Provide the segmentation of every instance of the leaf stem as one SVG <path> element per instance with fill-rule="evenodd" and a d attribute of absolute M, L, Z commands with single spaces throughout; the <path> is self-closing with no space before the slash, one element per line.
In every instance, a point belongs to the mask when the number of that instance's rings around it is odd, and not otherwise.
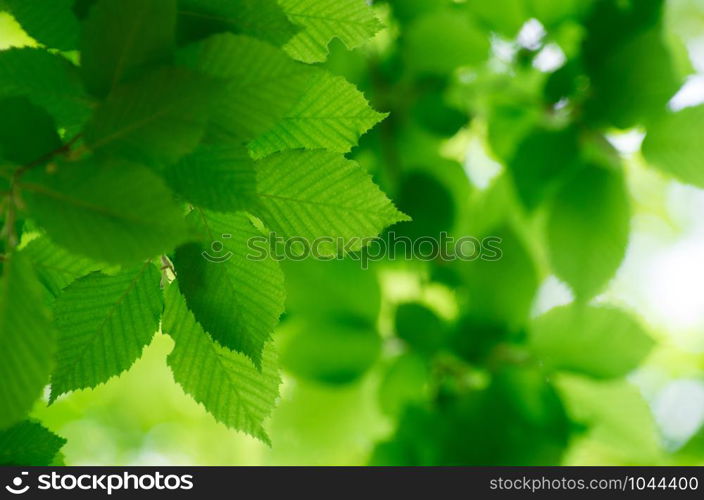
<path fill-rule="evenodd" d="M 162 265 L 160 269 L 162 273 L 161 283 L 161 287 L 165 288 L 167 284 L 171 282 L 176 279 L 176 272 L 173 264 L 170 259 L 166 255 L 162 255 L 161 258 Z"/>

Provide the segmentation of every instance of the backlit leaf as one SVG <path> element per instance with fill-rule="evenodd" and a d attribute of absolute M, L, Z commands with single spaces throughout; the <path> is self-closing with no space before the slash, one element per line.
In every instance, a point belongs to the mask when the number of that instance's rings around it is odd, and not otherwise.
<path fill-rule="evenodd" d="M 236 140 L 250 140 L 274 127 L 302 97 L 319 72 L 310 67 L 292 60 L 280 49 L 250 37 L 221 34 L 192 45 L 181 51 L 178 60 L 195 70 L 224 82 L 222 97 L 214 111 L 211 122 L 214 132 Z"/>
<path fill-rule="evenodd" d="M 211 83 L 198 75 L 179 69 L 162 69 L 149 74 L 145 77 L 118 88 L 95 112 L 85 130 L 86 143 L 95 152 L 122 156 L 156 166 L 173 163 L 195 148 L 203 135 L 208 118 L 214 89 Z"/>
<path fill-rule="evenodd" d="M 281 380 L 277 371 L 277 359 L 272 344 L 267 345 L 262 353 L 261 370 L 257 370 L 247 357 L 222 347 L 215 343 L 193 316 L 180 293 L 176 283 L 172 283 L 166 291 L 163 330 L 175 340 L 175 346 L 167 360 L 176 381 L 190 395 L 220 422 L 253 436 L 265 442 L 270 442 L 262 423 L 271 412 L 278 396 Z"/>
<path fill-rule="evenodd" d="M 60 164 L 56 172 L 31 172 L 23 183 L 24 197 L 32 217 L 44 228 L 51 239 L 68 250 L 100 262 L 119 263 L 132 263 L 152 257 L 171 249 L 186 239 L 186 228 L 181 209 L 160 179 L 146 167 L 122 161 L 99 162 L 90 159 L 74 164 Z"/>
<path fill-rule="evenodd" d="M 326 237 L 328 241 L 321 241 L 319 250 L 324 254 L 336 253 L 335 239 L 339 238 L 345 243 L 354 240 L 350 248 L 353 252 L 362 248 L 362 240 L 376 237 L 386 226 L 409 219 L 396 209 L 391 202 L 372 181 L 368 174 L 353 162 L 333 153 L 293 151 L 275 155 L 259 162 L 257 168 L 259 206 L 256 212 L 270 229 L 286 237 L 304 237 L 311 243 L 317 238 Z"/>
<path fill-rule="evenodd" d="M 37 422 L 30 420 L 25 420 L 9 428 L 0 431 L 0 465 L 7 466 L 45 466 L 52 465 L 53 460 L 67 441 L 50 431 Z"/>
<path fill-rule="evenodd" d="M 0 350 L 4 353 L 3 361 L 0 365 L 0 429 L 13 425 L 25 417 L 47 383 L 51 372 L 56 345 L 56 337 L 50 322 L 50 313 L 45 307 L 42 300 L 41 286 L 36 277 L 26 256 L 20 252 L 15 254 L 3 263 L 2 276 L 0 280 Z"/>
<path fill-rule="evenodd" d="M 81 66 L 83 79 L 89 91 L 98 97 L 105 97 L 121 82 L 133 76 L 146 66 L 168 61 L 175 43 L 175 32 L 177 13 L 177 0 L 98 0 L 84 23 L 81 44 Z"/>
<path fill-rule="evenodd" d="M 366 132 L 386 116 L 371 109 L 364 97 L 357 89 L 342 78 L 320 72 L 315 81 L 292 109 L 287 112 L 282 120 L 272 128 L 255 139 L 250 145 L 250 151 L 255 158 L 261 158 L 276 152 L 292 149 L 325 149 L 336 152 L 346 153 L 356 144 L 360 136 Z"/>
<path fill-rule="evenodd" d="M 40 236 L 30 242 L 27 246 L 23 248 L 23 252 L 31 261 L 39 279 L 53 296 L 57 296 L 64 288 L 75 280 L 99 269 L 101 265 L 88 259 L 76 255 L 53 243 L 45 236 Z"/>
<path fill-rule="evenodd" d="M 365 0 L 280 0 L 281 5 L 291 20 L 304 28 L 294 38 L 289 41 L 285 48 L 292 57 L 304 62 L 311 63 L 324 61 L 328 53 L 328 44 L 334 38 L 338 38 L 345 44 L 348 49 L 353 49 L 363 44 L 379 32 L 382 26 Z"/>
<path fill-rule="evenodd" d="M 149 263 L 136 268 L 126 270 L 114 275 L 94 273 L 78 280 L 65 289 L 54 304 L 54 316 L 58 334 L 57 365 L 52 375 L 51 386 L 51 401 L 60 395 L 74 390 L 94 387 L 127 370 L 141 355 L 143 348 L 148 345 L 157 330 L 163 306 L 159 280 L 160 276 L 153 264 Z"/>
<path fill-rule="evenodd" d="M 35 104 L 46 109 L 54 118 L 59 125 L 73 130 L 83 123 L 90 115 L 92 103 L 82 88 L 78 68 L 59 55 L 50 53 L 41 49 L 23 48 L 0 51 L 0 96 L 11 96 L 24 95 Z"/>
<path fill-rule="evenodd" d="M 226 348 L 240 352 L 251 359 L 259 369 L 262 365 L 262 353 L 283 310 L 284 300 L 284 289 L 283 276 L 279 264 L 269 256 L 255 257 L 250 247 L 252 238 L 262 237 L 245 214 L 220 214 L 196 210 L 189 217 L 207 239 L 203 244 L 187 244 L 177 249 L 174 260 L 180 289 L 196 319 L 213 339 Z"/>
<path fill-rule="evenodd" d="M 32 38 L 49 47 L 67 51 L 76 49 L 78 45 L 79 31 L 79 23 L 72 9 L 74 0 L 53 0 L 41 2 L 37 2 L 22 0 L 6 0 L 13 15 Z"/>
<path fill-rule="evenodd" d="M 253 36 L 280 46 L 287 42 L 296 32 L 296 28 L 287 18 L 277 0 L 179 0 L 179 28 L 182 32 L 182 38 L 190 40 L 221 32 L 228 31 Z"/>
<path fill-rule="evenodd" d="M 243 146 L 233 145 L 224 146 L 203 146 L 177 163 L 164 170 L 164 176 L 171 188 L 190 202 L 200 207 L 221 212 L 232 212 L 250 208 L 255 204 L 256 188 L 256 175 L 255 164 Z"/>

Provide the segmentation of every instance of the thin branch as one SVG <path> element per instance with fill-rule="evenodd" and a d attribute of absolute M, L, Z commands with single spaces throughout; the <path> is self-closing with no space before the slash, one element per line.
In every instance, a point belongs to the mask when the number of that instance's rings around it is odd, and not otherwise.
<path fill-rule="evenodd" d="M 58 148 L 46 154 L 35 160 L 16 169 L 11 176 L 9 180 L 10 184 L 9 190 L 4 193 L 3 204 L 1 208 L 5 213 L 5 223 L 0 234 L 0 236 L 6 240 L 8 250 L 15 248 L 18 243 L 18 237 L 15 228 L 18 208 L 21 208 L 21 202 L 19 182 L 25 173 L 38 166 L 42 165 L 58 155 L 64 155 L 70 153 L 73 145 L 83 136 L 80 132 Z"/>
<path fill-rule="evenodd" d="M 15 171 L 14 179 L 17 179 L 28 171 L 49 161 L 56 156 L 69 153 L 73 145 L 83 136 L 80 132 L 67 142 L 58 148 L 50 152 L 43 155 L 39 158 L 21 167 Z"/>

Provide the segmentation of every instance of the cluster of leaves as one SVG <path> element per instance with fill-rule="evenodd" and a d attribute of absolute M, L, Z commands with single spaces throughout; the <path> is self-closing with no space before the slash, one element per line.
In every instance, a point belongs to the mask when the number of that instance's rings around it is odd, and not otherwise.
<path fill-rule="evenodd" d="M 658 440 L 647 405 L 625 379 L 648 355 L 655 342 L 631 312 L 593 300 L 606 288 L 624 259 L 629 239 L 632 203 L 621 156 L 606 138 L 610 131 L 638 128 L 647 132 L 642 152 L 647 164 L 683 182 L 701 186 L 704 169 L 696 132 L 704 117 L 702 106 L 672 112 L 667 106 L 689 71 L 663 30 L 663 0 L 604 0 L 555 2 L 548 0 L 453 1 L 449 0 L 390 0 L 376 2 L 389 19 L 390 39 L 365 53 L 334 51 L 326 67 L 356 82 L 377 108 L 391 116 L 363 139 L 353 156 L 368 168 L 413 221 L 393 229 L 414 238 L 449 233 L 456 236 L 500 236 L 503 258 L 497 261 L 409 263 L 383 262 L 380 275 L 410 273 L 424 291 L 414 299 L 390 300 L 396 323 L 385 340 L 376 328 L 379 310 L 386 304 L 374 279 L 351 267 L 340 268 L 325 288 L 335 306 L 311 320 L 311 297 L 296 285 L 291 320 L 300 323 L 282 352 L 285 367 L 299 376 L 329 383 L 343 383 L 358 379 L 377 362 L 385 372 L 379 391 L 381 408 L 399 423 L 394 436 L 377 447 L 371 463 L 422 465 L 544 465 L 560 463 L 567 446 L 580 436 L 601 435 L 606 445 L 632 463 L 654 460 L 650 440 Z M 492 156 L 504 169 L 484 187 L 469 181 L 462 165 L 444 153 L 468 134 L 484 138 Z M 570 287 L 574 301 L 536 316 L 535 304 L 540 284 L 553 274 Z M 559 48 L 563 61 L 545 70 L 538 63 L 546 48 Z M 456 314 L 439 309 L 428 295 L 439 290 L 455 304 Z M 351 352 L 344 367 L 324 360 L 343 345 Z M 301 277 L 324 273 L 322 264 L 295 264 Z M 358 285 L 352 289 L 336 286 L 332 279 Z"/>
<path fill-rule="evenodd" d="M 64 393 L 99 385 L 130 368 L 161 327 L 175 343 L 167 361 L 177 382 L 219 421 L 268 442 L 262 423 L 274 406 L 281 380 L 271 335 L 284 309 L 284 275 L 278 261 L 246 261 L 247 239 L 269 230 L 289 236 L 373 237 L 387 226 L 405 219 L 358 165 L 344 157 L 366 131 L 383 119 L 352 84 L 315 64 L 325 60 L 334 37 L 354 49 L 379 31 L 382 26 L 364 0 L 65 0 L 52 2 L 0 1 L 38 45 L 0 51 L 0 154 L 3 232 L 0 291 L 0 448 L 0 463 L 49 464 L 64 441 L 26 417 L 49 381 L 51 403 Z M 229 257 L 222 262 L 203 257 L 214 249 Z"/>

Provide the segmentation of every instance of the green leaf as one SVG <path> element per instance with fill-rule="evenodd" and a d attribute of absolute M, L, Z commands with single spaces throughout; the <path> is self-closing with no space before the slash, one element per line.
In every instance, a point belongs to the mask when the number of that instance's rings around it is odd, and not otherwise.
<path fill-rule="evenodd" d="M 366 321 L 355 318 L 346 317 L 322 318 L 309 318 L 294 324 L 282 343 L 281 352 L 281 364 L 288 371 L 298 377 L 331 385 L 344 385 L 357 381 L 369 371 L 379 357 L 382 343 L 381 338 L 372 325 Z"/>
<path fill-rule="evenodd" d="M 353 162 L 333 153 L 318 151 L 292 151 L 269 157 L 259 162 L 257 176 L 259 205 L 256 213 L 270 229 L 285 237 L 304 237 L 311 243 L 319 237 L 340 238 L 346 243 L 355 239 L 350 251 L 359 250 L 363 245 L 361 239 L 376 237 L 386 226 L 409 219 L 397 209 L 372 181 L 369 175 Z M 323 254 L 336 254 L 337 246 L 330 240 L 319 247 Z"/>
<path fill-rule="evenodd" d="M 449 344 L 455 354 L 472 364 L 486 363 L 496 352 L 500 352 L 502 342 L 512 340 L 512 332 L 499 322 L 492 318 L 488 320 L 474 317 L 471 313 L 459 319 L 449 337 Z"/>
<path fill-rule="evenodd" d="M 381 350 L 381 338 L 371 325 L 353 318 L 307 318 L 305 320 L 294 324 L 284 341 L 281 350 L 281 365 L 296 377 L 330 385 L 341 385 L 350 384 L 357 381 L 369 371 L 379 357 Z"/>
<path fill-rule="evenodd" d="M 257 370 L 248 358 L 217 345 L 194 318 L 180 293 L 176 283 L 172 283 L 166 291 L 163 330 L 175 340 L 175 347 L 166 360 L 178 384 L 220 422 L 260 439 L 266 443 L 270 443 L 262 424 L 273 408 L 279 392 L 278 388 L 281 382 L 277 369 L 276 353 L 271 343 L 263 350 L 261 370 Z"/>
<path fill-rule="evenodd" d="M 605 62 L 605 55 L 627 44 L 637 36 L 660 27 L 663 14 L 664 0 L 647 0 L 631 3 L 624 3 L 612 0 L 595 2 L 592 0 L 593 5 L 584 24 L 587 29 L 582 49 L 585 65 L 594 67 Z"/>
<path fill-rule="evenodd" d="M 578 132 L 573 128 L 568 128 L 564 130 L 552 130 L 540 128 L 535 128 L 519 144 L 511 160 L 507 165 L 512 175 L 517 192 L 524 205 L 529 209 L 534 209 L 555 190 L 557 183 L 565 174 L 570 173 L 575 169 L 579 160 L 579 153 Z"/>
<path fill-rule="evenodd" d="M 179 54 L 179 60 L 194 70 L 224 82 L 223 96 L 212 116 L 214 132 L 241 141 L 250 140 L 274 127 L 301 98 L 319 72 L 310 67 L 292 60 L 280 49 L 250 37 L 223 34 L 213 36 L 204 41 L 185 48 Z"/>
<path fill-rule="evenodd" d="M 226 215 L 196 210 L 189 217 L 207 238 L 207 246 L 196 244 L 188 244 L 176 249 L 174 262 L 179 283 L 179 287 L 196 319 L 211 336 L 223 347 L 240 352 L 251 359 L 258 368 L 262 368 L 262 352 L 272 333 L 284 308 L 284 279 L 279 264 L 268 256 L 255 260 L 251 251 L 250 239 L 263 236 L 253 226 L 247 215 L 241 213 Z"/>
<path fill-rule="evenodd" d="M 171 188 L 190 202 L 202 208 L 223 212 L 233 212 L 250 208 L 255 204 L 256 190 L 256 176 L 255 163 L 249 156 L 245 147 L 238 145 L 203 146 L 177 163 L 164 170 L 164 177 Z"/>
<path fill-rule="evenodd" d="M 23 48 L 0 51 L 0 96 L 9 96 L 24 95 L 37 105 L 47 110 L 55 119 L 58 125 L 71 129 L 77 128 L 87 119 L 91 111 L 91 101 L 83 90 L 77 68 L 62 57 L 40 49 Z"/>
<path fill-rule="evenodd" d="M 430 132 L 441 137 L 452 137 L 466 125 L 470 120 L 467 111 L 454 103 L 450 102 L 444 88 L 434 88 L 423 91 L 414 104 L 411 111 L 414 119 L 422 126 Z"/>
<path fill-rule="evenodd" d="M 621 44 L 606 48 L 606 52 L 597 54 L 589 67 L 589 74 L 592 80 L 591 97 L 585 106 L 587 117 L 599 124 L 610 124 L 623 129 L 655 121 L 665 114 L 668 101 L 674 96 L 681 83 L 674 69 L 674 65 L 660 29 L 654 28 L 633 36 Z"/>
<path fill-rule="evenodd" d="M 188 71 L 180 69 L 165 68 L 150 73 L 143 78 L 120 87 L 96 110 L 85 130 L 85 137 L 88 147 L 101 154 L 118 155 L 155 166 L 172 163 L 193 150 L 201 140 L 209 115 L 214 89 L 212 82 Z"/>
<path fill-rule="evenodd" d="M 529 0 L 530 10 L 531 15 L 540 21 L 548 29 L 561 23 L 573 19 L 578 20 L 587 12 L 591 9 L 594 0 L 564 0 L 558 3 L 551 0 Z"/>
<path fill-rule="evenodd" d="M 96 162 L 89 159 L 79 163 L 60 164 L 56 172 L 31 171 L 21 186 L 30 214 L 44 229 L 52 240 L 72 252 L 101 262 L 118 263 L 134 263 L 170 250 L 186 240 L 186 226 L 181 209 L 161 180 L 147 168 L 123 161 Z"/>
<path fill-rule="evenodd" d="M 88 15 L 91 9 L 95 4 L 99 0 L 74 0 L 74 4 L 73 9 L 76 15 L 80 20 L 84 20 Z"/>
<path fill-rule="evenodd" d="M 177 12 L 177 0 L 99 0 L 92 9 L 84 24 L 81 45 L 81 69 L 86 88 L 97 97 L 105 97 L 120 83 L 147 67 L 168 61 L 175 44 L 175 35 Z"/>
<path fill-rule="evenodd" d="M 522 98 L 515 102 L 510 98 L 502 96 L 492 106 L 490 110 L 487 137 L 491 149 L 499 158 L 507 163 L 511 161 L 519 144 L 535 127 L 536 122 L 541 119 L 542 110 L 538 108 L 532 99 Z"/>
<path fill-rule="evenodd" d="M 21 252 L 11 255 L 3 264 L 2 278 L 0 282 L 0 350 L 3 354 L 3 359 L 0 365 L 0 429 L 7 427 L 19 421 L 25 417 L 47 383 L 52 367 L 56 342 L 55 333 L 51 326 L 49 312 L 43 305 L 41 287 L 27 258 Z"/>
<path fill-rule="evenodd" d="M 413 302 L 398 305 L 395 317 L 395 325 L 396 335 L 406 343 L 413 350 L 423 355 L 432 356 L 446 343 L 448 330 L 447 326 L 435 312 L 422 304 Z"/>
<path fill-rule="evenodd" d="M 138 268 L 123 271 L 115 275 L 93 273 L 74 282 L 59 296 L 54 304 L 54 322 L 58 331 L 57 364 L 51 379 L 51 402 L 62 394 L 75 390 L 94 387 L 127 370 L 141 355 L 142 351 L 150 342 L 158 328 L 159 320 L 163 307 L 160 285 L 160 274 L 152 263 L 148 263 Z"/>
<path fill-rule="evenodd" d="M 0 431 L 0 466 L 51 466 L 60 449 L 65 445 L 66 440 L 50 431 L 37 422 L 30 420 L 25 420 L 7 429 Z"/>
<path fill-rule="evenodd" d="M 545 365 L 551 369 L 570 371 L 602 379 L 623 377 L 638 367 L 654 345 L 652 338 L 648 335 L 637 321 L 624 311 L 611 307 L 570 305 L 555 308 L 535 319 L 530 329 L 530 335 L 532 349 Z"/>
<path fill-rule="evenodd" d="M 179 27 L 182 39 L 191 40 L 217 33 L 227 31 L 253 36 L 280 46 L 287 42 L 296 32 L 296 28 L 289 20 L 276 0 L 179 0 Z"/>
<path fill-rule="evenodd" d="M 564 374 L 557 380 L 561 396 L 574 423 L 588 428 L 586 437 L 600 449 L 614 457 L 616 463 L 650 466 L 662 459 L 662 436 L 649 403 L 644 397 L 639 387 L 624 379 L 610 380 L 605 381 Z"/>
<path fill-rule="evenodd" d="M 702 155 L 701 132 L 704 121 L 704 106 L 698 106 L 684 109 L 676 113 L 671 113 L 661 117 L 650 125 L 642 147 L 642 151 L 645 158 L 651 165 L 668 174 L 672 175 L 683 182 L 704 188 L 704 156 Z"/>
<path fill-rule="evenodd" d="M 397 199 L 399 209 L 408 215 L 413 221 L 399 227 L 398 232 L 415 240 L 424 237 L 434 237 L 439 239 L 440 232 L 451 232 L 457 219 L 457 208 L 455 200 L 447 185 L 429 172 L 417 171 L 408 171 L 401 179 Z"/>
<path fill-rule="evenodd" d="M 416 72 L 438 75 L 445 75 L 452 72 L 458 67 L 475 65 L 481 63 L 488 57 L 490 44 L 488 35 L 484 33 L 472 23 L 470 19 L 460 11 L 450 8 L 440 10 L 419 18 L 410 25 L 405 33 L 404 52 L 407 65 Z"/>
<path fill-rule="evenodd" d="M 551 205 L 547 229 L 547 235 L 551 261 L 557 276 L 566 281 L 572 287 L 578 298 L 586 300 L 598 293 L 614 275 L 625 255 L 629 236 L 630 210 L 628 195 L 622 174 L 615 170 L 589 165 L 572 176 L 560 189 Z"/>
<path fill-rule="evenodd" d="M 560 399 L 551 384 L 546 382 L 545 374 L 533 367 L 501 366 L 494 368 L 488 386 L 463 391 L 432 406 L 409 407 L 402 416 L 395 435 L 390 442 L 383 443 L 375 452 L 374 465 L 395 465 L 401 463 L 419 466 L 531 466 L 561 463 L 563 453 L 569 444 L 570 422 Z"/>
<path fill-rule="evenodd" d="M 434 11 L 446 8 L 452 4 L 454 0 L 387 0 L 392 7 L 394 17 L 403 23 L 407 22 Z"/>
<path fill-rule="evenodd" d="M 78 37 L 80 30 L 79 22 L 72 9 L 74 0 L 54 0 L 39 2 L 20 0 L 6 0 L 12 14 L 28 34 L 37 41 L 49 47 L 65 51 L 75 50 L 78 46 Z"/>
<path fill-rule="evenodd" d="M 55 244 L 46 236 L 41 236 L 28 243 L 23 249 L 23 254 L 29 258 L 39 279 L 53 297 L 57 297 L 63 289 L 77 279 L 100 269 L 101 265 L 90 260 L 74 254 Z"/>
<path fill-rule="evenodd" d="M 261 158 L 276 152 L 292 149 L 325 149 L 346 154 L 356 144 L 360 136 L 369 130 L 386 116 L 373 110 L 364 97 L 354 86 L 343 79 L 321 72 L 316 80 L 293 108 L 286 113 L 284 118 L 275 126 L 250 143 L 250 151 L 255 158 Z"/>
<path fill-rule="evenodd" d="M 324 62 L 328 54 L 328 44 L 335 38 L 339 38 L 350 50 L 361 46 L 382 29 L 382 24 L 375 16 L 373 11 L 365 0 L 279 0 L 279 3 L 293 22 L 303 27 L 302 31 L 292 38 L 285 47 L 287 51 L 292 57 L 307 63 Z"/>
<path fill-rule="evenodd" d="M 522 26 L 530 19 L 529 6 L 530 1 L 522 0 L 494 0 L 490 2 L 484 1 L 473 1 L 467 2 L 466 7 L 471 16 L 475 16 L 486 28 L 487 32 L 493 31 L 501 34 L 510 39 L 515 38 Z M 552 4 L 550 8 L 555 9 L 555 4 Z M 567 3 L 571 0 L 562 0 Z"/>
<path fill-rule="evenodd" d="M 66 466 L 64 453 L 60 452 L 54 457 L 54 458 L 50 465 L 50 466 L 57 467 L 61 467 Z"/>
<path fill-rule="evenodd" d="M 489 258 L 489 253 L 477 260 L 461 263 L 460 268 L 464 276 L 469 295 L 469 309 L 475 319 L 491 324 L 504 325 L 510 329 L 518 328 L 527 320 L 538 286 L 538 274 L 534 260 L 522 238 L 510 227 L 500 227 L 488 232 L 488 236 L 496 239 L 490 246 L 496 258 Z"/>
<path fill-rule="evenodd" d="M 359 261 L 349 257 L 345 259 L 323 260 L 314 259 L 296 260 L 282 260 L 282 265 L 286 280 L 287 295 L 286 304 L 286 313 L 299 314 L 306 317 L 323 316 L 341 316 L 363 318 L 372 325 L 377 321 L 381 307 L 381 291 L 377 275 L 373 270 L 363 270 Z M 313 288 L 310 283 L 316 283 Z"/>
<path fill-rule="evenodd" d="M 14 97 L 12 98 L 0 99 L 0 141 L 0 155 L 5 159 L 20 165 L 26 165 L 40 160 L 50 153 L 61 147 L 62 143 L 52 119 L 43 109 L 37 107 L 24 97 Z"/>
<path fill-rule="evenodd" d="M 400 417 L 407 406 L 419 404 L 426 400 L 428 391 L 429 373 L 426 360 L 420 356 L 412 353 L 405 353 L 393 360 L 386 369 L 379 387 L 379 403 L 382 410 L 385 414 L 396 418 Z"/>

